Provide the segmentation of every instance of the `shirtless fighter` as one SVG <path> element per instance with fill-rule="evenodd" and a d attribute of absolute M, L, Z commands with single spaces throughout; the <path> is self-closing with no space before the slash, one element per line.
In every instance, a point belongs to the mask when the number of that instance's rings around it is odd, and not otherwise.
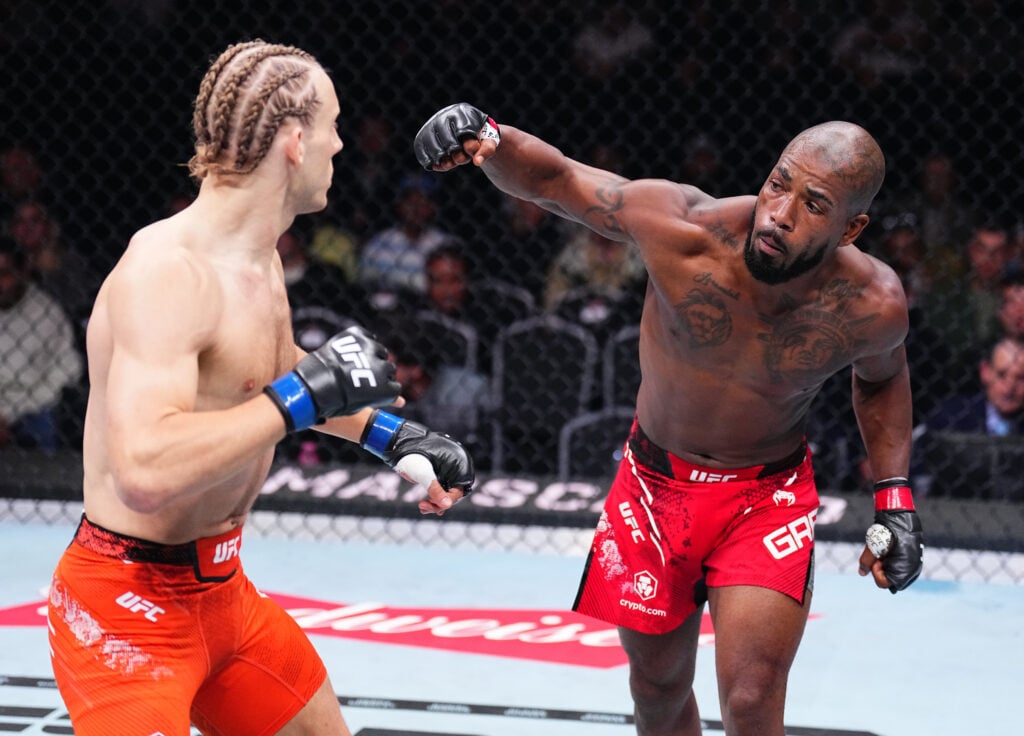
<path fill-rule="evenodd" d="M 331 80 L 314 57 L 297 48 L 257 41 L 230 46 L 208 69 L 195 104 L 196 151 L 189 168 L 202 185 L 193 205 L 136 233 L 98 293 L 89 323 L 87 341 L 90 390 L 84 429 L 84 516 L 52 579 L 48 613 L 53 670 L 77 736 L 187 736 L 193 723 L 206 735 L 350 735 L 322 662 L 304 633 L 282 608 L 257 592 L 239 563 L 242 527 L 270 468 L 275 446 L 288 432 L 312 428 L 361 444 L 400 472 L 413 456 L 411 475 L 429 489 L 420 511 L 441 514 L 470 490 L 474 479 L 472 461 L 457 441 L 375 408 L 393 403 L 400 389 L 384 348 L 358 327 L 342 332 L 308 355 L 295 346 L 277 240 L 298 215 L 323 210 L 332 178 L 332 158 L 343 148 L 336 126 L 340 106 Z"/>
<path fill-rule="evenodd" d="M 573 161 L 540 139 L 494 120 L 471 105 L 459 103 L 440 110 L 425 123 L 413 143 L 418 160 L 427 170 L 444 171 L 472 162 L 503 192 L 531 202 L 640 250 L 649 274 L 638 355 L 642 372 L 634 424 L 598 526 L 574 608 L 617 625 L 629 662 L 637 729 L 642 736 L 699 735 L 700 720 L 692 689 L 700 621 L 707 602 L 716 631 L 716 662 L 723 721 L 729 736 L 782 736 L 787 677 L 806 622 L 811 597 L 813 528 L 819 504 L 804 429 L 811 401 L 828 377 L 852 364 L 854 406 L 871 466 L 876 474 L 875 520 L 890 529 L 895 544 L 881 560 L 864 547 L 860 571 L 895 593 L 913 583 L 922 569 L 922 535 L 907 479 L 911 442 L 911 397 L 903 342 L 908 328 L 907 302 L 894 271 L 854 245 L 884 177 L 884 155 L 864 129 L 846 122 L 828 122 L 803 131 L 787 145 L 757 195 L 717 199 L 692 186 L 661 180 L 632 180 Z"/>

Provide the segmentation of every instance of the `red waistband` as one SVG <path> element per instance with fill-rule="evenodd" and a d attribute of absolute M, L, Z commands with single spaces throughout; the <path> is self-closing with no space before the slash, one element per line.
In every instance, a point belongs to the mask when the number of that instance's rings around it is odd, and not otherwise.
<path fill-rule="evenodd" d="M 653 442 L 644 432 L 638 422 L 634 421 L 628 444 L 629 449 L 639 462 L 666 476 L 678 480 L 711 483 L 717 482 L 742 481 L 766 477 L 791 470 L 801 465 L 807 459 L 808 449 L 805 441 L 790 455 L 780 460 L 764 464 L 740 468 L 718 468 L 694 464 L 665 450 Z"/>
<path fill-rule="evenodd" d="M 189 566 L 193 567 L 197 579 L 206 582 L 214 582 L 228 580 L 240 566 L 240 556 L 242 528 L 237 528 L 213 537 L 209 537 L 178 545 L 166 545 L 117 533 L 94 524 L 83 515 L 74 537 L 76 543 L 89 550 L 108 557 L 133 562 Z"/>

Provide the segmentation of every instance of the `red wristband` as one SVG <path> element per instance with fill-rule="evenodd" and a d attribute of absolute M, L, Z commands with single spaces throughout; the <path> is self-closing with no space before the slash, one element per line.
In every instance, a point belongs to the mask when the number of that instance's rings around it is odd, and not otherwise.
<path fill-rule="evenodd" d="M 907 486 L 892 486 L 876 490 L 874 495 L 876 511 L 885 510 L 915 510 L 911 489 Z"/>

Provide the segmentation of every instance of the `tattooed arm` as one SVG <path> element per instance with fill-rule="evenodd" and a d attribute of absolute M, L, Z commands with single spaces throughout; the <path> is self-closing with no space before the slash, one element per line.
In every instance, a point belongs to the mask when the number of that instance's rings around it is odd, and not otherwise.
<path fill-rule="evenodd" d="M 584 224 L 608 238 L 621 241 L 638 241 L 638 231 L 656 229 L 660 223 L 685 223 L 689 210 L 714 199 L 696 188 L 663 180 L 629 180 L 617 174 L 589 166 L 565 156 L 560 150 L 529 134 L 508 125 L 501 125 L 501 142 L 496 151 L 482 165 L 483 171 L 498 188 L 515 197 L 532 201 L 555 214 Z"/>

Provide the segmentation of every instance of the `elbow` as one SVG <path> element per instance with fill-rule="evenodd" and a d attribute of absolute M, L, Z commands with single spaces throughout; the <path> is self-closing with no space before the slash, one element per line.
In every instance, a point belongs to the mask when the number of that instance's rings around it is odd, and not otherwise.
<path fill-rule="evenodd" d="M 123 460 L 115 469 L 114 476 L 119 497 L 122 503 L 132 511 L 141 514 L 149 514 L 156 513 L 168 506 L 176 494 L 176 489 L 170 485 L 169 474 L 154 471 L 141 464 Z"/>

